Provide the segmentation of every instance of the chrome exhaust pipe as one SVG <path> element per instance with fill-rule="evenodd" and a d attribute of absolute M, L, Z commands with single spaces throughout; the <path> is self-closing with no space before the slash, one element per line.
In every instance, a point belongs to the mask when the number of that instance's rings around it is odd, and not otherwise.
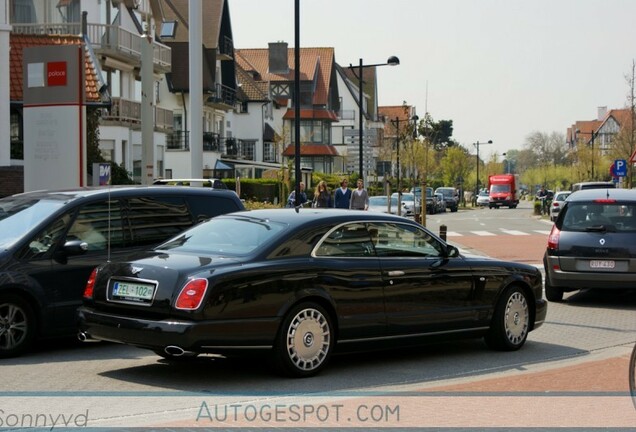
<path fill-rule="evenodd" d="M 87 333 L 85 332 L 78 332 L 77 337 L 79 341 L 84 342 L 99 342 L 99 340 L 95 339 Z"/>
<path fill-rule="evenodd" d="M 179 357 L 184 356 L 188 357 L 192 356 L 196 356 L 197 353 L 191 351 L 187 351 L 182 348 L 178 346 L 175 346 L 171 345 L 164 348 L 164 352 L 170 356 L 175 357 Z"/>

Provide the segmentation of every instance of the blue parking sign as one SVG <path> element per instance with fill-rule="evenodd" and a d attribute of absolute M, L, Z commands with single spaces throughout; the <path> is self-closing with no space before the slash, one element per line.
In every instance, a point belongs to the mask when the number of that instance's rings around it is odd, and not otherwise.
<path fill-rule="evenodd" d="M 624 159 L 618 159 L 614 161 L 614 176 L 619 177 L 625 177 L 627 174 L 627 161 Z"/>

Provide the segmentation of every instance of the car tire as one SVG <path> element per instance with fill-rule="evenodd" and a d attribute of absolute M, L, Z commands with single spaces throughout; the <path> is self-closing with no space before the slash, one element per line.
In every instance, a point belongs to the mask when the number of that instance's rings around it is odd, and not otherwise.
<path fill-rule="evenodd" d="M 526 341 L 529 332 L 530 320 L 530 307 L 526 293 L 519 286 L 511 286 L 503 292 L 497 303 L 493 316 L 489 331 L 485 337 L 485 341 L 490 348 L 502 351 L 514 351 L 520 349 Z"/>
<path fill-rule="evenodd" d="M 274 348 L 274 364 L 279 372 L 286 376 L 299 377 L 308 377 L 318 374 L 326 365 L 331 355 L 333 349 L 335 336 L 330 316 L 323 307 L 315 303 L 303 303 L 293 307 L 285 317 L 278 334 Z"/>
<path fill-rule="evenodd" d="M 545 289 L 546 299 L 551 302 L 563 302 L 564 290 L 560 288 L 552 286 L 546 277 L 545 285 Z"/>
<path fill-rule="evenodd" d="M 37 326 L 35 316 L 31 307 L 28 302 L 19 296 L 11 294 L 0 295 L 0 358 L 6 358 L 19 356 L 31 348 L 35 337 Z"/>

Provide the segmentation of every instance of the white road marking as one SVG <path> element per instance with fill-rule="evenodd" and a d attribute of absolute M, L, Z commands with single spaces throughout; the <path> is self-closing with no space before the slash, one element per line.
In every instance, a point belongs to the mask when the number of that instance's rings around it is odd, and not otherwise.
<path fill-rule="evenodd" d="M 504 233 L 508 235 L 522 236 L 531 235 L 529 234 L 521 231 L 515 230 L 510 230 L 501 228 L 500 230 Z"/>

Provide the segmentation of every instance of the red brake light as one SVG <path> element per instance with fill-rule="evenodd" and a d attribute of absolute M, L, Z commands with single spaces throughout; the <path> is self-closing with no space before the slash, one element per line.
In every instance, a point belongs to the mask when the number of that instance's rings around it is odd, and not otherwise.
<path fill-rule="evenodd" d="M 207 289 L 208 285 L 207 279 L 193 279 L 188 281 L 179 294 L 176 303 L 175 308 L 185 310 L 193 310 L 198 308 L 201 304 Z"/>
<path fill-rule="evenodd" d="M 557 250 L 559 241 L 560 231 L 556 226 L 557 225 L 553 225 L 552 229 L 548 237 L 548 246 L 547 244 L 548 249 L 550 249 Z"/>
<path fill-rule="evenodd" d="M 614 199 L 606 198 L 608 199 L 597 199 L 593 200 L 594 203 L 607 204 L 615 203 L 617 201 Z"/>
<path fill-rule="evenodd" d="M 87 281 L 87 282 L 83 295 L 84 298 L 91 299 L 93 298 L 93 294 L 97 272 L 97 268 L 94 268 Z"/>

